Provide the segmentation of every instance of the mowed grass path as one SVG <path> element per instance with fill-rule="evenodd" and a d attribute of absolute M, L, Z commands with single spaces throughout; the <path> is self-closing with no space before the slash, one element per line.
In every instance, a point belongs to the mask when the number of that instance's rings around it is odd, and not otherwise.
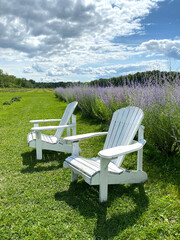
<path fill-rule="evenodd" d="M 27 134 L 32 126 L 28 120 L 36 119 L 61 118 L 67 104 L 59 101 L 52 92 L 40 92 L 0 92 L 0 239 L 72 239 L 180 239 L 179 226 L 179 208 L 177 167 L 174 167 L 169 164 L 162 164 L 163 160 L 163 156 L 158 153 L 154 156 L 147 147 L 144 153 L 144 168 L 148 175 L 148 180 L 144 186 L 132 185 L 119 185 L 109 186 L 109 198 L 107 203 L 99 203 L 98 198 L 99 194 L 98 187 L 93 187 L 88 185 L 81 179 L 76 183 L 70 184 L 70 171 L 63 168 L 63 161 L 69 154 L 43 151 L 43 160 L 37 161 L 35 157 L 35 151 L 27 146 Z M 81 133 L 107 130 L 107 126 L 90 119 L 84 119 L 78 111 L 77 114 L 77 132 Z M 103 147 L 105 137 L 99 137 L 81 142 L 82 155 L 90 157 L 96 156 L 99 150 Z M 125 163 L 126 167 L 130 168 L 135 165 L 135 155 L 129 155 Z M 5 101 L 9 101 L 11 97 L 22 96 L 21 102 L 15 102 L 10 105 L 1 105 Z"/>

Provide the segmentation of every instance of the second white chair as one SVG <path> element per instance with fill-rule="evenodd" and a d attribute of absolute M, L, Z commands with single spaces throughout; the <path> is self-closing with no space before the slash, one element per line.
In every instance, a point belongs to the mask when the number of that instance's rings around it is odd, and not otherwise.
<path fill-rule="evenodd" d="M 76 135 L 76 117 L 73 113 L 78 103 L 76 101 L 69 104 L 68 104 L 62 117 L 62 119 L 58 119 L 36 120 L 31 120 L 30 122 L 34 124 L 34 127 L 30 129 L 34 132 L 29 133 L 27 137 L 28 142 L 28 146 L 31 147 L 36 148 L 36 158 L 38 159 L 42 159 L 42 151 L 43 149 L 62 152 L 72 153 L 73 151 L 73 145 L 72 141 L 71 143 L 64 142 L 62 138 L 61 138 L 63 133 L 66 128 L 67 130 L 67 136 L 74 135 Z M 60 121 L 59 125 L 57 126 L 47 126 L 39 127 L 39 123 L 51 122 L 55 122 Z M 47 130 L 53 130 L 53 128 L 57 130 L 55 134 L 56 135 L 51 136 L 43 134 L 40 132 Z"/>

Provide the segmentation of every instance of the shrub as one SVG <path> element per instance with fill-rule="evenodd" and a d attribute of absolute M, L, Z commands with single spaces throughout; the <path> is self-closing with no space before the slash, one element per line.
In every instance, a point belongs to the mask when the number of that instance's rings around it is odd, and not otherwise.
<path fill-rule="evenodd" d="M 9 101 L 12 103 L 16 101 L 20 101 L 21 97 L 14 97 Z"/>
<path fill-rule="evenodd" d="M 12 105 L 10 104 L 16 101 L 21 101 L 19 100 L 23 97 L 15 97 L 11 98 L 11 99 L 8 103 L 8 101 L 3 102 L 3 105 Z"/>
<path fill-rule="evenodd" d="M 3 102 L 3 105 L 10 105 L 11 103 L 7 101 Z"/>

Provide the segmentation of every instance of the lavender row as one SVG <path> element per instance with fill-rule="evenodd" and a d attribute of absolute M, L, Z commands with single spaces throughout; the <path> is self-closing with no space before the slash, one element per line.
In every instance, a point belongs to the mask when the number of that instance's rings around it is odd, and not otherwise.
<path fill-rule="evenodd" d="M 67 102 L 78 101 L 78 105 L 84 115 L 94 118 L 94 117 L 104 121 L 110 121 L 111 118 L 114 111 L 118 109 L 129 105 L 133 106 L 137 106 L 144 110 L 145 116 L 143 123 L 146 128 L 146 137 L 149 141 L 151 143 L 163 152 L 170 155 L 175 154 L 179 151 L 180 123 L 180 85 L 176 82 L 174 85 L 167 82 L 163 85 L 157 84 L 152 85 L 148 83 L 142 85 L 137 83 L 131 86 L 117 87 L 112 86 L 107 88 L 82 86 L 83 87 L 57 88 L 54 92 L 57 97 Z"/>

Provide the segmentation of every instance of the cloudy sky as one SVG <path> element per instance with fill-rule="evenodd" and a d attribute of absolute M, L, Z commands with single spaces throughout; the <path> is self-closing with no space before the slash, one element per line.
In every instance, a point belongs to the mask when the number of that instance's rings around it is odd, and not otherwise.
<path fill-rule="evenodd" d="M 180 71 L 180 0 L 9 0 L 0 0 L 0 68 L 3 72 L 28 79 L 32 79 L 39 82 L 58 81 L 88 81 L 101 78 L 107 78 L 137 72 L 157 69 L 166 71 L 173 70 Z"/>

